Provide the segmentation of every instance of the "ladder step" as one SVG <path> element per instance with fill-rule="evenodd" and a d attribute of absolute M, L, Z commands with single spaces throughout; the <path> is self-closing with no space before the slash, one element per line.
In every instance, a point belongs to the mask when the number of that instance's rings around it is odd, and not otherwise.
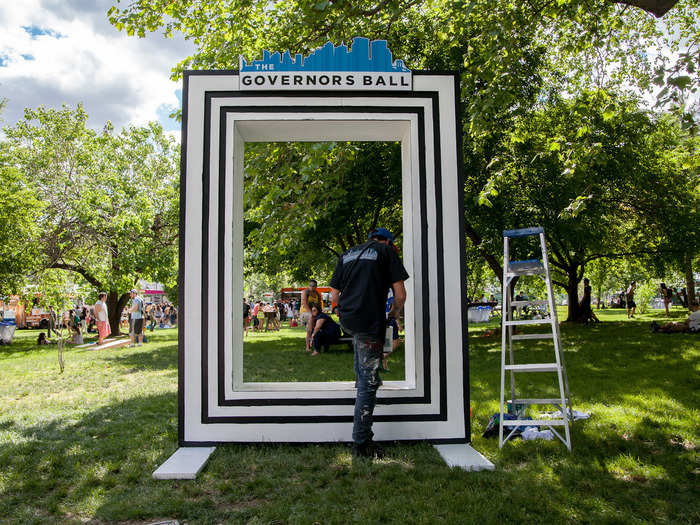
<path fill-rule="evenodd" d="M 550 318 L 544 318 L 540 319 L 516 320 L 512 320 L 504 321 L 505 326 L 529 325 L 542 324 L 551 323 L 552 319 Z"/>
<path fill-rule="evenodd" d="M 505 420 L 501 422 L 504 427 L 509 426 L 548 426 L 559 425 L 563 426 L 567 424 L 567 421 L 562 419 L 555 419 L 551 420 Z"/>
<path fill-rule="evenodd" d="M 529 227 L 527 228 L 516 229 L 508 230 L 503 230 L 503 236 L 505 237 L 514 238 L 528 236 L 537 235 L 544 232 L 544 227 Z"/>
<path fill-rule="evenodd" d="M 505 365 L 504 369 L 509 371 L 520 372 L 555 372 L 559 370 L 559 365 L 556 363 L 533 363 L 529 364 L 525 364 Z"/>
<path fill-rule="evenodd" d="M 525 276 L 538 275 L 544 275 L 545 273 L 544 267 L 533 267 L 529 268 L 512 269 L 507 273 L 507 277 Z"/>
<path fill-rule="evenodd" d="M 553 339 L 553 333 L 546 333 L 544 334 L 520 334 L 512 335 L 511 338 L 513 340 L 540 339 Z"/>
<path fill-rule="evenodd" d="M 508 276 L 529 275 L 542 274 L 546 272 L 543 263 L 538 259 L 530 259 L 532 260 L 512 261 L 508 262 Z"/>
<path fill-rule="evenodd" d="M 549 398 L 535 398 L 531 399 L 516 399 L 514 404 L 512 400 L 507 400 L 507 403 L 516 405 L 520 404 L 525 405 L 548 405 L 552 404 L 561 405 L 561 399 Z"/>
<path fill-rule="evenodd" d="M 548 306 L 548 300 L 524 300 L 522 301 L 510 301 L 511 306 L 515 307 L 524 306 Z"/>

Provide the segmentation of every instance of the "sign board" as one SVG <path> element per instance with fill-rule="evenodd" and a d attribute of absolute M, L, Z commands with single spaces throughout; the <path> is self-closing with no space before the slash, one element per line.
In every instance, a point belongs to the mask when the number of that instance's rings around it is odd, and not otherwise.
<path fill-rule="evenodd" d="M 240 90 L 412 90 L 412 74 L 402 60 L 394 60 L 385 40 L 377 40 L 370 42 L 368 38 L 355 37 L 350 48 L 344 44 L 337 46 L 330 42 L 312 52 L 305 57 L 297 53 L 293 58 L 288 50 L 283 53 L 264 51 L 262 59 L 253 61 L 249 64 L 241 55 L 240 60 Z"/>

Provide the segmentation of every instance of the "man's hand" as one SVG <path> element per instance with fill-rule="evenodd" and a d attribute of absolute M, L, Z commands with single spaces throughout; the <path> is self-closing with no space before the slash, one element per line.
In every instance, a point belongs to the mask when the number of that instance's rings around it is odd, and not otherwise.
<path fill-rule="evenodd" d="M 387 315 L 391 318 L 398 319 L 400 315 L 401 310 L 405 304 L 406 298 L 406 291 L 404 281 L 398 281 L 394 283 L 393 282 L 392 287 L 394 298 L 391 309 Z"/>

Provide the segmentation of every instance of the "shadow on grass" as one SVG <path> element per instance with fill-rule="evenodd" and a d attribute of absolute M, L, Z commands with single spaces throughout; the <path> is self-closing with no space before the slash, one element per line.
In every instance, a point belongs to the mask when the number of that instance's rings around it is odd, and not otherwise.
<path fill-rule="evenodd" d="M 28 427 L 2 422 L 3 428 L 17 436 L 0 449 L 0 515 L 6 523 L 69 523 L 95 519 L 101 522 L 132 520 L 141 523 L 168 518 L 195 523 L 241 522 L 270 523 L 433 523 L 590 522 L 654 522 L 691 523 L 697 516 L 691 451 L 670 443 L 655 422 L 642 422 L 626 440 L 577 425 L 575 432 L 576 454 L 569 454 L 559 443 L 516 442 L 499 453 L 496 472 L 469 473 L 446 467 L 435 450 L 428 443 L 387 445 L 388 458 L 380 461 L 351 461 L 348 447 L 335 444 L 300 446 L 268 445 L 219 447 L 205 470 L 195 481 L 154 481 L 150 474 L 176 449 L 175 395 L 166 394 L 138 398 L 92 410 L 77 421 L 51 421 Z"/>
<path fill-rule="evenodd" d="M 656 394 L 669 397 L 689 409 L 697 409 L 696 380 L 689 371 L 696 370 L 700 364 L 698 353 L 686 351 L 697 346 L 699 340 L 696 334 L 653 334 L 646 320 L 610 321 L 585 326 L 571 323 L 562 324 L 562 342 L 573 403 L 603 403 L 611 405 L 623 403 L 631 396 L 638 395 L 644 396 Z M 500 390 L 500 334 L 487 338 L 479 337 L 477 333 L 470 336 L 471 396 L 476 403 L 497 402 Z M 514 343 L 516 363 L 553 362 L 554 354 L 551 341 Z M 539 388 L 552 385 L 556 388 L 554 377 L 543 374 L 520 374 L 517 379 L 518 389 L 525 398 L 529 387 Z"/>
<path fill-rule="evenodd" d="M 104 361 L 123 367 L 127 372 L 135 370 L 144 371 L 170 370 L 177 367 L 177 361 L 178 345 L 175 343 L 167 346 L 163 346 L 153 349 L 146 344 L 142 347 L 131 348 L 123 347 L 123 354 L 112 357 L 103 357 Z"/>

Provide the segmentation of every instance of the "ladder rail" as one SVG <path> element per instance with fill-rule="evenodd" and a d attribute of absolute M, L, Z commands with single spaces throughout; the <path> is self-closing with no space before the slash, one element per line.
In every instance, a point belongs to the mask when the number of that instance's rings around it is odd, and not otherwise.
<path fill-rule="evenodd" d="M 508 327 L 505 321 L 509 319 L 510 306 L 507 291 L 508 286 L 509 258 L 509 250 L 508 237 L 504 237 L 503 279 L 502 308 L 502 337 L 501 360 L 500 395 L 499 426 L 499 447 L 502 447 L 504 443 L 503 436 L 504 404 L 505 378 L 505 361 L 506 347 L 507 331 Z"/>
<path fill-rule="evenodd" d="M 566 440 L 562 440 L 571 451 L 571 444 L 569 424 L 570 412 L 570 397 L 568 389 L 568 382 L 563 361 L 563 353 L 561 348 L 558 318 L 554 301 L 554 297 L 548 260 L 548 256 L 544 232 L 541 232 L 539 235 L 545 273 L 548 298 L 550 310 L 550 317 L 554 336 L 553 339 L 555 354 L 555 358 L 558 365 L 557 376 L 562 406 L 562 416 L 566 423 L 564 427 Z"/>
<path fill-rule="evenodd" d="M 550 271 L 548 261 L 548 255 L 544 233 L 540 233 L 540 243 L 542 248 L 543 260 L 545 271 L 550 312 L 550 317 L 552 321 L 553 332 L 556 336 L 553 338 L 555 349 L 555 355 L 561 367 L 561 371 L 559 381 L 563 383 L 562 394 L 562 404 L 566 399 L 567 408 L 561 411 L 568 413 L 565 415 L 573 421 L 572 415 L 571 398 L 569 389 L 568 380 L 563 352 L 561 345 L 560 329 L 558 321 L 558 317 L 554 300 L 553 290 Z M 568 427 L 567 429 L 567 437 L 568 435 Z"/>

